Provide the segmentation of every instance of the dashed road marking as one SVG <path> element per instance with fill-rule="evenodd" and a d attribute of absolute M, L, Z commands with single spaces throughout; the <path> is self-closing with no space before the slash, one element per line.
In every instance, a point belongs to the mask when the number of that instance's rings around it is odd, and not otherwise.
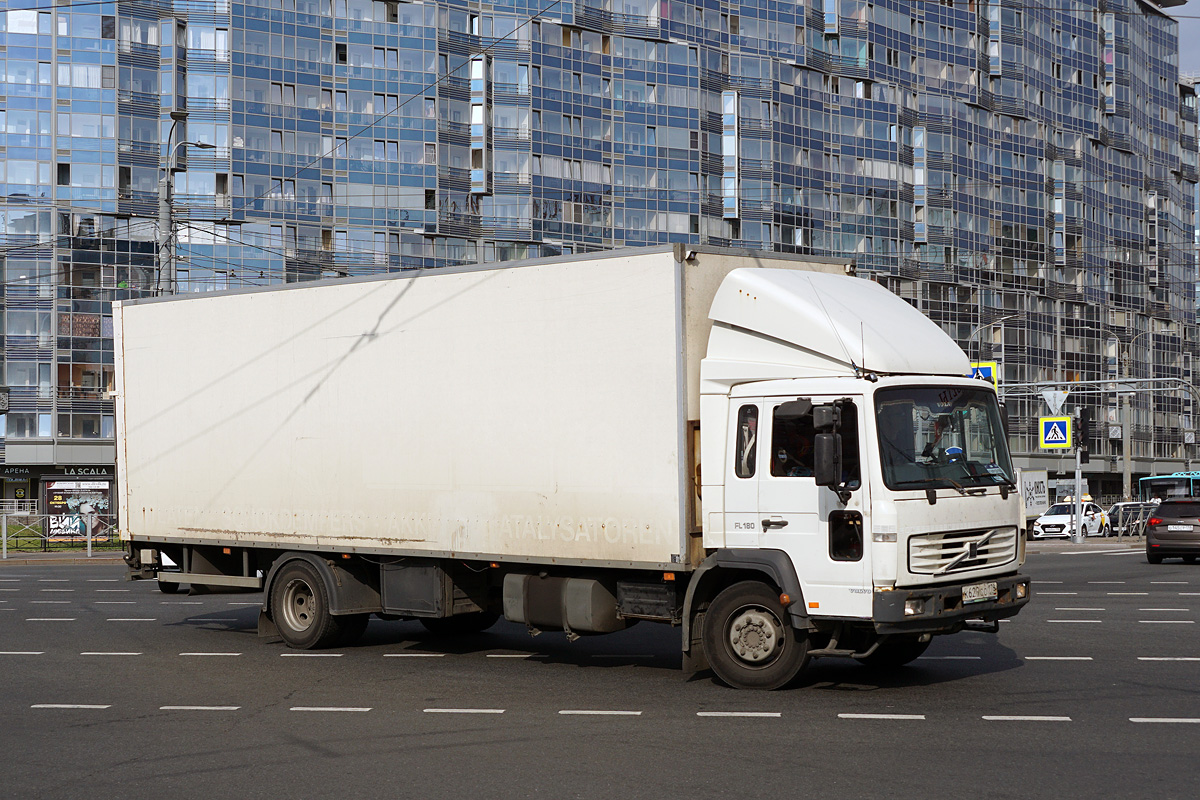
<path fill-rule="evenodd" d="M 138 652 L 114 652 L 92 651 L 79 653 L 82 656 L 140 656 L 144 654 Z"/>
<path fill-rule="evenodd" d="M 124 604 L 136 604 L 136 601 L 93 601 L 93 605 L 101 605 Z"/>
<path fill-rule="evenodd" d="M 111 704 L 53 704 L 48 703 L 44 704 L 33 704 L 29 708 L 38 709 L 106 709 L 111 708 Z"/>
<path fill-rule="evenodd" d="M 1063 584 L 1063 581 L 1043 580 L 1038 580 L 1034 583 L 1041 585 L 1059 585 Z"/>
<path fill-rule="evenodd" d="M 46 651 L 0 651 L 0 655 L 14 655 L 19 656 L 42 655 Z"/>
<path fill-rule="evenodd" d="M 949 655 L 944 655 L 942 656 L 922 656 L 918 657 L 918 660 L 980 660 L 981 656 Z"/>
<path fill-rule="evenodd" d="M 127 593 L 132 590 L 126 589 L 97 589 L 96 592 L 101 593 Z"/>
<path fill-rule="evenodd" d="M 486 658 L 503 658 L 526 659 L 531 657 L 536 654 L 486 654 Z"/>
<path fill-rule="evenodd" d="M 160 601 L 160 604 L 169 605 L 203 605 L 202 601 Z"/>
<path fill-rule="evenodd" d="M 1088 581 L 1087 583 L 1090 585 L 1124 585 L 1127 581 Z"/>
<path fill-rule="evenodd" d="M 1132 723 L 1158 723 L 1181 724 L 1200 724 L 1200 718 L 1129 718 Z"/>
<path fill-rule="evenodd" d="M 445 657 L 446 653 L 388 653 L 383 655 L 384 657 L 397 658 L 440 658 Z"/>
<path fill-rule="evenodd" d="M 1023 721 L 1046 722 L 1070 722 L 1072 718 L 1065 716 L 1048 716 L 1026 715 L 985 715 L 981 718 L 988 721 Z"/>
<path fill-rule="evenodd" d="M 228 605 L 235 606 L 260 606 L 263 604 L 260 602 L 229 602 Z"/>
<path fill-rule="evenodd" d="M 1178 595 L 1181 596 L 1200 596 L 1200 592 L 1179 592 Z"/>
<path fill-rule="evenodd" d="M 185 621 L 208 622 L 239 622 L 237 618 L 194 618 L 189 618 Z"/>
<path fill-rule="evenodd" d="M 1056 607 L 1055 611 L 1077 611 L 1098 612 L 1102 612 L 1106 610 L 1105 608 L 1087 607 Z"/>
<path fill-rule="evenodd" d="M 47 621 L 51 622 L 72 621 L 76 621 L 76 618 L 27 618 L 26 621 Z"/>
<path fill-rule="evenodd" d="M 926 720 L 925 714 L 898 714 L 876 713 L 839 713 L 838 717 L 844 719 L 864 719 L 887 720 Z"/>
<path fill-rule="evenodd" d="M 40 589 L 39 591 L 43 592 L 64 593 L 75 592 L 75 589 L 46 588 L 44 589 Z"/>
<path fill-rule="evenodd" d="M 240 706 L 160 706 L 158 710 L 167 711 L 236 711 L 240 709 Z"/>
<path fill-rule="evenodd" d="M 738 718 L 781 718 L 781 712 L 747 712 L 725 711 L 701 711 L 696 714 L 699 717 L 706 717 L 723 718 L 727 717 Z"/>
<path fill-rule="evenodd" d="M 87 579 L 87 582 L 120 582 L 120 579 Z"/>
<path fill-rule="evenodd" d="M 1038 595 L 1043 596 L 1074 596 L 1078 594 L 1077 592 L 1037 592 Z"/>
<path fill-rule="evenodd" d="M 1200 657 L 1138 657 L 1138 661 L 1165 662 L 1200 662 Z"/>
<path fill-rule="evenodd" d="M 1146 612 L 1187 612 L 1191 609 L 1183 608 L 1140 608 L 1139 611 Z"/>
<path fill-rule="evenodd" d="M 158 621 L 154 618 L 109 618 L 105 621 L 118 622 L 135 622 L 154 621 Z"/>
<path fill-rule="evenodd" d="M 506 709 L 495 709 L 475 708 L 471 709 L 463 708 L 424 708 L 423 713 L 465 714 L 503 714 Z"/>
<path fill-rule="evenodd" d="M 33 604 L 68 604 L 72 601 L 63 600 L 59 601 L 53 600 L 31 600 L 30 603 Z"/>
<path fill-rule="evenodd" d="M 1092 661 L 1093 657 L 1073 656 L 1025 656 L 1023 660 L 1034 661 Z"/>
<path fill-rule="evenodd" d="M 1194 620 L 1138 620 L 1142 624 L 1194 624 Z"/>
<path fill-rule="evenodd" d="M 1188 585 L 1189 581 L 1149 581 L 1153 585 Z"/>
<path fill-rule="evenodd" d="M 38 579 L 38 582 L 69 582 L 69 579 Z"/>
<path fill-rule="evenodd" d="M 1150 593 L 1146 592 L 1107 592 L 1107 595 L 1112 596 L 1146 596 Z"/>
<path fill-rule="evenodd" d="M 194 657 L 215 656 L 222 657 L 235 657 L 243 654 L 236 652 L 181 652 L 179 656 Z"/>
<path fill-rule="evenodd" d="M 302 712 L 368 712 L 372 710 L 370 707 L 314 707 L 299 706 L 295 707 L 291 707 L 289 711 Z"/>
<path fill-rule="evenodd" d="M 1088 624 L 1086 623 L 1097 624 L 1102 623 L 1102 620 L 1084 619 L 1075 620 L 1059 619 L 1047 619 L 1046 623 L 1079 623 Z"/>
<path fill-rule="evenodd" d="M 344 656 L 340 653 L 320 653 L 298 652 L 286 652 L 279 654 L 283 657 L 302 657 L 325 658 L 335 658 Z"/>
<path fill-rule="evenodd" d="M 557 714 L 562 715 L 595 716 L 638 716 L 642 715 L 642 711 L 603 710 L 560 710 Z"/>

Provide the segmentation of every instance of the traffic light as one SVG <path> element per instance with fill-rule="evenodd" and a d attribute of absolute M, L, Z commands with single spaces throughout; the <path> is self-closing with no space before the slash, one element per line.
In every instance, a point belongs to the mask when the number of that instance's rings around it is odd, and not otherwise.
<path fill-rule="evenodd" d="M 1088 449 L 1091 438 L 1092 409 L 1089 407 L 1080 408 L 1077 430 L 1077 444 L 1080 454 L 1080 463 L 1089 463 L 1089 453 Z"/>

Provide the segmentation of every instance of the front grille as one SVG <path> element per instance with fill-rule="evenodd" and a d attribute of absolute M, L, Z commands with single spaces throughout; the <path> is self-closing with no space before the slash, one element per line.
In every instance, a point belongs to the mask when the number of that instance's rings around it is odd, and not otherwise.
<path fill-rule="evenodd" d="M 1014 526 L 1002 528 L 920 534 L 912 536 L 909 540 L 909 572 L 916 574 L 952 574 L 978 568 L 999 566 L 1015 559 L 1017 547 L 1017 530 Z M 984 544 L 978 544 L 973 558 L 969 551 L 971 544 L 978 542 L 990 533 L 994 533 Z M 953 562 L 965 553 L 966 557 Z"/>

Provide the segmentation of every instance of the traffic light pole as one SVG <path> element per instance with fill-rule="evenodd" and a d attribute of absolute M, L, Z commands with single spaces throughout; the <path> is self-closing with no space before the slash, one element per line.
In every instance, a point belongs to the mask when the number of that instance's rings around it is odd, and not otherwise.
<path fill-rule="evenodd" d="M 1073 507 L 1074 519 L 1072 541 L 1079 543 L 1084 541 L 1085 533 L 1082 518 L 1082 455 L 1083 449 L 1081 445 L 1077 444 L 1075 450 L 1074 503 Z"/>

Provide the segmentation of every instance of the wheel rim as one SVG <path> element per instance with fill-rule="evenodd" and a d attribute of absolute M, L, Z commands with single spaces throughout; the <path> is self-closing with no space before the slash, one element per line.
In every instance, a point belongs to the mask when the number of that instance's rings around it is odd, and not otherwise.
<path fill-rule="evenodd" d="M 282 608 L 285 623 L 293 630 L 299 632 L 307 631 L 313 623 L 315 608 L 315 598 L 313 590 L 306 581 L 299 579 L 293 579 L 287 585 L 284 592 Z"/>
<path fill-rule="evenodd" d="M 778 619 L 770 610 L 758 605 L 749 605 L 741 608 L 731 615 L 726 638 L 731 654 L 744 664 L 753 667 L 764 667 L 773 662 L 783 650 L 783 628 Z"/>

